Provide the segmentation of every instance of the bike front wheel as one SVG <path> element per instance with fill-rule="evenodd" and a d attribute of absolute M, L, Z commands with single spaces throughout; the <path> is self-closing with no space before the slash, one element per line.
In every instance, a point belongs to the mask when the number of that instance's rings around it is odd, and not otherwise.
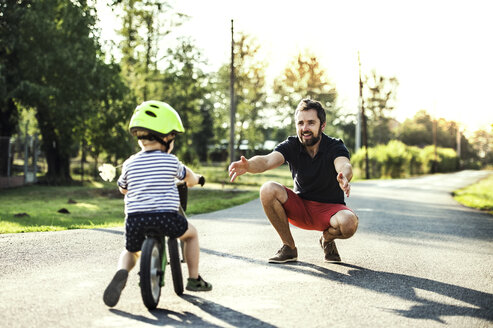
<path fill-rule="evenodd" d="M 145 305 L 150 311 L 156 308 L 161 294 L 161 280 L 163 274 L 162 267 L 162 244 L 155 238 L 146 238 L 143 244 L 142 248 L 140 264 L 140 285 L 142 298 Z"/>
<path fill-rule="evenodd" d="M 183 284 L 183 280 L 181 264 L 179 249 L 178 242 L 176 238 L 168 238 L 169 259 L 170 265 L 173 283 L 175 293 L 178 295 L 182 295 L 184 290 Z"/>

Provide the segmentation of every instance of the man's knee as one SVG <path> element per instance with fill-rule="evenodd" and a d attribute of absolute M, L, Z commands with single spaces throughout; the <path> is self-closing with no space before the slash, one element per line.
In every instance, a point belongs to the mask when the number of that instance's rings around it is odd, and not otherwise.
<path fill-rule="evenodd" d="M 339 228 L 341 232 L 342 235 L 346 238 L 348 238 L 354 235 L 354 234 L 357 230 L 358 226 L 358 218 L 353 212 L 346 210 L 344 210 L 338 213 L 338 222 L 340 226 Z"/>
<path fill-rule="evenodd" d="M 276 182 L 272 181 L 268 181 L 261 186 L 260 191 L 260 199 L 262 203 L 270 202 L 274 200 L 277 200 L 283 203 L 287 200 L 287 193 L 284 187 L 280 184 Z"/>

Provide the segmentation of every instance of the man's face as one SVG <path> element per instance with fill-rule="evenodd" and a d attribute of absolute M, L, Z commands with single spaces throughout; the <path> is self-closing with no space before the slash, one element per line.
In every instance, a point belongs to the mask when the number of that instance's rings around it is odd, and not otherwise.
<path fill-rule="evenodd" d="M 305 146 L 309 147 L 315 145 L 321 138 L 322 132 L 325 127 L 325 122 L 322 126 L 315 110 L 312 109 L 304 111 L 300 111 L 296 114 L 295 118 L 296 122 L 297 135 L 301 143 Z"/>

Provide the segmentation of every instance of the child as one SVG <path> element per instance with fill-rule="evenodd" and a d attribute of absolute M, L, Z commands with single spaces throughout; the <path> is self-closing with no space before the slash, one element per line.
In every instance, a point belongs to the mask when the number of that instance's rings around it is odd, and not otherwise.
<path fill-rule="evenodd" d="M 185 132 L 181 120 L 177 112 L 169 105 L 163 102 L 155 101 L 146 101 L 136 108 L 130 122 L 130 132 L 137 137 L 142 150 L 129 158 L 124 162 L 121 175 L 118 180 L 119 191 L 125 195 L 125 210 L 126 218 L 125 227 L 126 249 L 121 253 L 117 271 L 104 293 L 103 299 L 106 305 L 112 307 L 116 305 L 127 280 L 129 271 L 134 267 L 140 254 L 141 247 L 145 237 L 145 227 L 150 226 L 160 226 L 162 235 L 177 238 L 185 242 L 184 253 L 189 273 L 186 289 L 192 291 L 208 291 L 212 290 L 212 285 L 203 280 L 198 272 L 199 256 L 199 245 L 197 229 L 178 213 L 180 201 L 175 179 L 184 180 L 189 187 L 204 181 L 201 177 L 185 166 L 175 156 L 169 153 L 173 150 L 175 134 Z"/>

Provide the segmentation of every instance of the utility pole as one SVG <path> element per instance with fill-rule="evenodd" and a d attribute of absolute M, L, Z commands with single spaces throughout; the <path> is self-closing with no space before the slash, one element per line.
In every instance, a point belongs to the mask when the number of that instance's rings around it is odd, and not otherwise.
<path fill-rule="evenodd" d="M 461 135 L 459 123 L 457 122 L 457 126 L 456 143 L 456 149 L 458 160 L 457 168 L 460 169 L 461 169 Z"/>
<path fill-rule="evenodd" d="M 361 147 L 361 118 L 362 100 L 363 102 L 362 95 L 362 91 L 360 86 L 359 98 L 358 99 L 358 104 L 356 120 L 355 137 L 355 152 L 357 152 Z M 359 75 L 359 79 L 361 82 L 360 54 L 358 50 L 358 59 Z"/>
<path fill-rule="evenodd" d="M 233 19 L 231 19 L 231 56 L 230 79 L 230 138 L 229 145 L 230 163 L 235 160 L 235 156 L 234 152 L 235 144 L 235 97 L 234 84 L 235 80 L 234 65 L 234 30 Z"/>
<path fill-rule="evenodd" d="M 363 84 L 361 74 L 361 63 L 359 51 L 358 52 L 359 75 L 359 87 L 360 101 L 361 111 L 363 134 L 363 143 L 365 151 L 365 177 L 366 179 L 370 179 L 369 163 L 368 152 L 368 146 L 367 127 L 367 123 L 364 106 L 363 93 Z"/>
<path fill-rule="evenodd" d="M 437 145 L 437 129 L 438 121 L 436 117 L 435 118 L 433 121 L 432 131 L 433 135 L 434 154 L 434 158 L 432 166 L 432 173 L 437 173 L 438 169 L 438 164 Z"/>

